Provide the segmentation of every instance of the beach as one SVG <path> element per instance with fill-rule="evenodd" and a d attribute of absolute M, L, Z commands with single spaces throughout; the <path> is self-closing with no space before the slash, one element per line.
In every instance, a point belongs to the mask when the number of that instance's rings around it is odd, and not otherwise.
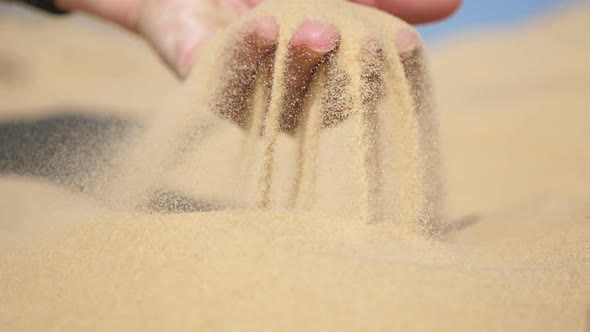
<path fill-rule="evenodd" d="M 472 32 L 426 48 L 439 124 L 439 142 L 444 187 L 442 231 L 436 239 L 384 224 L 365 224 L 354 218 L 283 209 L 264 211 L 226 208 L 189 213 L 167 214 L 115 212 L 107 210 L 91 195 L 42 177 L 7 175 L 0 176 L 0 325 L 11 331 L 38 330 L 108 330 L 377 331 L 405 330 L 410 331 L 587 331 L 590 327 L 590 147 L 590 122 L 588 86 L 590 82 L 590 44 L 585 42 L 590 8 L 581 4 L 507 29 Z M 7 123 L 16 119 L 29 121 L 66 113 L 112 117 L 132 122 L 159 111 L 181 85 L 138 40 L 118 30 L 81 16 L 59 20 L 2 6 L 0 10 L 0 37 L 10 42 L 0 45 L 0 121 Z M 170 178 L 180 188 L 207 181 L 178 170 Z"/>

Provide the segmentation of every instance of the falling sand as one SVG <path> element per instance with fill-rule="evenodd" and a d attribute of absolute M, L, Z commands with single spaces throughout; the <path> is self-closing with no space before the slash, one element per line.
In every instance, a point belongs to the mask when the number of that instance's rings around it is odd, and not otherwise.
<path fill-rule="evenodd" d="M 124 153 L 124 163 L 132 161 L 129 169 L 118 176 L 107 195 L 125 206 L 139 206 L 154 191 L 171 186 L 161 182 L 169 168 L 176 168 L 186 177 L 199 169 L 202 174 L 193 178 L 218 177 L 230 185 L 224 190 L 209 194 L 227 196 L 226 191 L 234 193 L 233 199 L 240 207 L 266 209 L 279 207 L 328 213 L 332 209 L 348 216 L 357 216 L 360 223 L 385 222 L 427 233 L 433 233 L 439 207 L 436 140 L 437 135 L 422 63 L 420 47 L 401 55 L 394 47 L 395 35 L 403 29 L 412 30 L 410 26 L 389 15 L 371 8 L 338 1 L 306 2 L 270 1 L 259 6 L 234 26 L 218 36 L 202 53 L 193 72 L 174 102 L 156 117 L 145 134 Z M 292 73 L 300 69 L 289 54 L 289 41 L 296 27 L 309 17 L 314 12 L 313 20 L 331 22 L 342 35 L 337 49 L 315 68 L 314 78 L 306 91 L 293 92 L 286 86 L 293 80 Z M 272 13 L 280 24 L 279 41 L 275 51 L 260 61 L 243 27 L 258 17 L 266 17 Z M 204 165 L 212 154 L 235 160 L 228 166 L 235 168 L 224 173 L 216 163 L 209 170 Z M 216 144 L 217 152 L 200 153 L 187 163 L 186 155 L 205 149 L 207 139 Z M 244 130 L 233 135 L 222 129 L 221 118 L 213 114 L 221 115 L 232 128 L 237 124 Z M 331 188 L 337 188 L 344 201 L 327 203 L 316 196 L 334 198 Z M 276 160 L 283 154 L 295 155 L 290 165 Z M 349 164 L 349 168 L 334 172 L 333 166 L 339 163 Z M 343 122 L 348 122 L 342 130 L 330 130 Z M 194 187 L 216 188 L 222 183 Z M 289 136 L 284 143 L 279 141 L 279 135 Z M 121 193 L 127 197 L 112 196 L 112 191 Z M 230 146 L 239 146 L 241 150 L 230 151 Z M 336 172 L 342 179 L 329 178 Z M 195 191 L 184 187 L 184 193 Z M 325 182 L 318 186 L 318 178 Z"/>
<path fill-rule="evenodd" d="M 89 196 L 28 177 L 4 177 L 0 183 L 0 249 L 0 325 L 11 331 L 30 330 L 308 330 L 319 331 L 412 330 L 585 331 L 590 324 L 590 152 L 587 147 L 590 119 L 585 109 L 590 69 L 586 63 L 590 47 L 570 41 L 584 36 L 590 11 L 586 6 L 507 36 L 470 39 L 433 55 L 431 64 L 440 108 L 440 135 L 430 106 L 419 55 L 399 56 L 392 45 L 393 34 L 406 25 L 381 13 L 347 3 L 327 1 L 311 6 L 275 1 L 260 7 L 214 39 L 199 59 L 198 66 L 170 105 L 153 114 L 116 156 Z M 286 46 L 295 27 L 312 12 L 314 18 L 331 22 L 341 31 L 340 45 L 317 69 L 306 100 L 310 104 L 285 103 Z M 272 72 L 235 62 L 234 49 L 240 28 L 253 17 L 271 13 L 277 17 L 281 31 Z M 439 200 L 439 158 L 446 169 L 445 208 Z M 258 83 L 250 82 L 245 93 L 231 94 L 237 83 L 257 73 Z M 8 29 L 23 30 L 14 20 L 1 17 Z M 558 45 L 548 50 L 546 39 L 552 35 Z M 142 55 L 120 45 L 122 55 Z M 139 74 L 134 91 L 141 91 L 144 81 Z M 102 64 L 114 70 L 120 63 L 111 60 Z M 87 88 L 77 98 L 99 92 Z M 153 209 L 163 212 L 194 211 L 174 214 L 150 213 Z M 48 30 L 60 23 L 42 21 Z M 98 32 L 87 26 L 84 38 Z M 533 53 L 542 67 L 528 60 Z M 11 52 L 0 47 L 0 57 Z M 144 71 L 155 73 L 147 63 Z"/>

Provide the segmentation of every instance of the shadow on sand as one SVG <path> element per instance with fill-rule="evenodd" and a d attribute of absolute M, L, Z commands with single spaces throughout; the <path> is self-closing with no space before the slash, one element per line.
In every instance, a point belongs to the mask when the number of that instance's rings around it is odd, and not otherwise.
<path fill-rule="evenodd" d="M 132 129 L 139 127 L 130 121 L 118 118 L 93 115 L 83 115 L 72 112 L 61 112 L 61 114 L 39 119 L 6 121 L 0 124 L 0 174 L 35 177 L 42 178 L 76 192 L 91 193 L 93 187 L 107 168 L 113 165 L 113 153 L 115 144 L 125 139 Z M 187 213 L 219 210 L 224 209 L 224 204 L 195 199 L 177 192 L 159 190 L 154 193 L 149 201 L 140 208 L 150 213 L 168 214 L 173 213 Z"/>
<path fill-rule="evenodd" d="M 29 120 L 17 120 L 0 123 L 0 173 L 25 176 L 40 177 L 55 183 L 66 186 L 73 190 L 85 192 L 93 182 L 100 171 L 112 163 L 113 144 L 123 138 L 129 130 L 132 124 L 128 121 L 111 117 L 104 117 L 88 115 L 80 115 L 68 112 L 46 118 Z"/>

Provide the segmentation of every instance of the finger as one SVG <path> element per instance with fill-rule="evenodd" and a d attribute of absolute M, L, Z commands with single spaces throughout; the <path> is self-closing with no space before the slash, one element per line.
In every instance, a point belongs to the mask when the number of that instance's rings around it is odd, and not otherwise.
<path fill-rule="evenodd" d="M 377 8 L 388 12 L 410 23 L 423 23 L 435 21 L 448 17 L 457 10 L 461 3 L 461 0 L 352 0 L 355 2 Z"/>
<path fill-rule="evenodd" d="M 293 132 L 297 126 L 299 121 L 299 112 L 308 86 L 313 76 L 314 70 L 317 66 L 327 54 L 336 48 L 339 41 L 339 33 L 333 25 L 317 21 L 310 20 L 306 20 L 296 29 L 290 42 L 285 69 L 285 93 L 284 110 L 281 121 L 281 129 L 288 132 Z"/>
<path fill-rule="evenodd" d="M 261 70 L 265 71 L 264 64 L 268 63 L 267 59 L 273 54 L 278 38 L 278 25 L 273 17 L 261 17 L 253 20 L 245 25 L 237 36 L 227 63 L 224 67 L 226 72 L 222 74 L 225 78 L 216 95 L 215 110 L 220 114 L 241 126 L 246 126 L 251 116 L 254 88 L 256 78 Z"/>
<path fill-rule="evenodd" d="M 422 43 L 421 39 L 419 35 L 415 30 L 407 28 L 403 28 L 396 33 L 394 42 L 399 54 L 406 56 L 421 47 Z"/>
<path fill-rule="evenodd" d="M 211 36 L 215 31 L 229 22 L 229 16 L 217 13 L 207 1 L 199 2 L 180 0 L 152 0 L 150 1 L 132 1 L 142 3 L 135 5 L 136 9 L 126 27 L 133 31 L 140 33 L 153 47 L 168 66 L 181 78 L 187 77 L 200 48 Z"/>
<path fill-rule="evenodd" d="M 190 71 L 197 51 L 202 44 L 209 38 L 213 31 L 212 27 L 199 20 L 195 20 L 190 11 L 181 11 L 170 13 L 174 9 L 164 8 L 164 12 L 157 12 L 158 8 L 152 9 L 142 12 L 142 16 L 138 20 L 137 29 L 150 43 L 160 56 L 163 61 L 181 78 L 186 77 Z"/>
<path fill-rule="evenodd" d="M 414 105 L 416 108 L 416 112 L 422 112 L 422 110 L 428 102 L 428 82 L 425 76 L 423 64 L 423 59 L 422 55 L 423 51 L 423 44 L 417 31 L 407 28 L 398 30 L 394 38 L 394 42 L 402 63 L 405 76 L 410 84 L 412 96 L 414 100 Z"/>
<path fill-rule="evenodd" d="M 197 55 L 197 51 L 205 42 L 212 32 L 207 26 L 196 26 L 191 29 L 187 28 L 185 31 L 184 36 L 179 36 L 177 40 L 173 42 L 173 45 L 168 45 L 164 54 L 164 58 L 168 64 L 172 67 L 180 78 L 186 78 L 191 70 Z"/>

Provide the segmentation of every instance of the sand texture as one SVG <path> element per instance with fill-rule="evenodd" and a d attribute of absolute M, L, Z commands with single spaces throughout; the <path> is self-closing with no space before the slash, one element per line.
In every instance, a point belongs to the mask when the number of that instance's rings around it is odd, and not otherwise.
<path fill-rule="evenodd" d="M 162 189 L 188 194 L 203 204 L 186 203 L 198 212 L 176 214 L 116 213 L 104 209 L 81 181 L 59 183 L 35 167 L 19 176 L 7 174 L 0 179 L 0 326 L 7 331 L 49 330 L 130 331 L 148 330 L 315 331 L 587 331 L 590 327 L 590 128 L 590 95 L 590 45 L 586 41 L 590 8 L 579 5 L 504 31 L 480 32 L 454 39 L 427 52 L 440 126 L 439 142 L 445 192 L 440 239 L 432 240 L 400 225 L 362 223 L 357 216 L 303 209 L 244 210 L 233 181 L 223 181 L 243 151 L 243 130 L 214 118 L 221 126 L 197 149 L 185 151 L 178 165 L 163 172 Z M 183 87 L 174 82 L 145 49 L 112 29 L 81 18 L 55 20 L 0 6 L 0 35 L 20 47 L 0 46 L 0 119 L 22 118 L 28 121 L 73 112 L 87 116 L 104 115 L 127 119 L 152 118 Z M 337 147 L 356 122 L 346 120 L 325 132 L 325 144 L 335 144 L 335 150 L 317 163 L 339 171 L 329 177 L 317 177 L 323 205 L 335 209 L 350 199 L 342 180 L 350 173 L 346 146 Z M 281 134 L 276 160 L 285 164 L 277 177 L 287 179 L 296 160 L 292 138 Z M 18 138 L 6 136 L 11 122 L 3 122 L 0 131 L 1 146 Z M 36 142 L 22 154 L 45 153 Z M 97 53 L 75 46 L 90 39 Z M 65 71 L 63 53 L 80 52 L 78 57 L 69 57 Z M 66 155 L 77 168 L 80 154 Z M 46 41 L 53 37 L 63 41 L 50 47 Z M 15 165 L 1 164 L 4 173 Z M 203 163 L 203 154 L 212 157 Z"/>
<path fill-rule="evenodd" d="M 324 214 L 354 217 L 365 223 L 385 222 L 427 233 L 434 232 L 439 214 L 439 182 L 436 120 L 431 106 L 419 48 L 412 54 L 399 56 L 392 41 L 401 29 L 412 29 L 407 24 L 380 11 L 338 0 L 315 2 L 297 2 L 274 0 L 257 7 L 241 20 L 218 35 L 203 51 L 193 72 L 172 102 L 151 120 L 146 133 L 121 154 L 128 165 L 116 178 L 109 192 L 119 192 L 111 198 L 121 203 L 136 206 L 153 192 L 171 186 L 194 197 L 213 196 L 231 199 L 234 205 L 244 208 L 291 208 Z M 307 104 L 290 95 L 287 88 L 293 71 L 298 70 L 289 56 L 289 41 L 296 27 L 308 17 L 311 12 L 315 20 L 330 22 L 342 32 L 338 49 L 316 68 L 316 74 L 304 96 Z M 255 18 L 273 14 L 280 23 L 279 41 L 268 69 L 263 62 L 243 59 L 250 46 L 242 40 L 241 28 Z M 257 89 L 264 90 L 258 98 L 250 99 L 246 92 Z M 168 183 L 182 177 L 182 187 Z M 172 170 L 174 179 L 166 180 Z M 263 77 L 267 71 L 273 74 Z"/>

